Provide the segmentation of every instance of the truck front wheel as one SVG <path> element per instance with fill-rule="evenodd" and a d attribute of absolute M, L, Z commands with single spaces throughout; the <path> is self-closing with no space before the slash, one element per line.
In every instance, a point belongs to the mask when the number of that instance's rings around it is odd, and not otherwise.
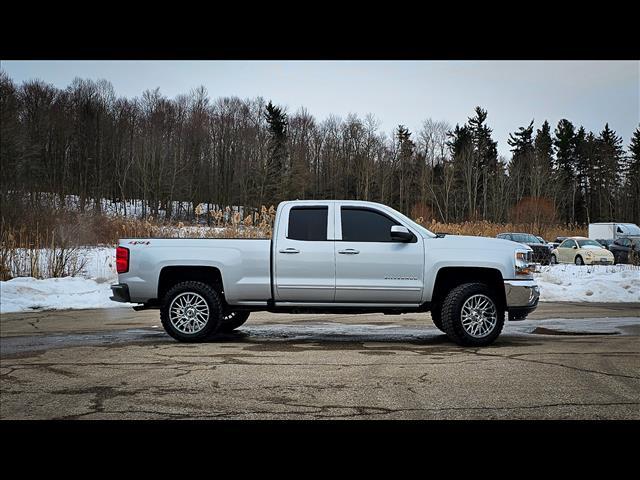
<path fill-rule="evenodd" d="M 184 342 L 201 342 L 216 334 L 222 323 L 222 307 L 218 293 L 210 286 L 204 283 L 195 281 L 187 281 L 176 284 L 168 291 L 164 297 L 160 311 L 161 321 L 166 332 L 175 339 Z"/>
<path fill-rule="evenodd" d="M 222 323 L 220 327 L 220 332 L 228 333 L 239 327 L 244 324 L 250 315 L 250 311 L 232 311 L 227 313 L 223 316 Z"/>
<path fill-rule="evenodd" d="M 493 294 L 485 284 L 477 283 L 466 283 L 453 288 L 447 295 L 443 303 L 441 312 L 442 320 L 442 329 L 453 342 L 465 346 L 485 346 L 491 344 L 499 336 L 504 324 L 504 311 L 499 307 Z"/>

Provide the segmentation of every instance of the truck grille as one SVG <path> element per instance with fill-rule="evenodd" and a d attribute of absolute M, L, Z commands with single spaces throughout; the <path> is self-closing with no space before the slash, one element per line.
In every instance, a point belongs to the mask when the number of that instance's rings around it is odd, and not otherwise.
<path fill-rule="evenodd" d="M 531 262 L 542 263 L 546 263 L 550 258 L 550 253 L 551 253 L 549 248 L 545 246 L 535 246 L 531 248 L 533 248 L 533 252 L 529 252 L 530 259 L 527 260 Z"/>

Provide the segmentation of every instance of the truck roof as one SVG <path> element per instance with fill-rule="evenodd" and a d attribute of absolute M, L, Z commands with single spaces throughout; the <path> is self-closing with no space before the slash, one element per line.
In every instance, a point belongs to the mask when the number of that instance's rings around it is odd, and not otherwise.
<path fill-rule="evenodd" d="M 335 199 L 331 200 L 321 199 L 317 199 L 313 200 L 287 200 L 280 203 L 306 203 L 310 204 L 317 203 L 347 203 L 367 205 L 374 205 L 381 206 L 387 208 L 391 208 L 386 205 L 376 202 L 371 201 L 353 200 L 346 199 L 342 200 Z"/>

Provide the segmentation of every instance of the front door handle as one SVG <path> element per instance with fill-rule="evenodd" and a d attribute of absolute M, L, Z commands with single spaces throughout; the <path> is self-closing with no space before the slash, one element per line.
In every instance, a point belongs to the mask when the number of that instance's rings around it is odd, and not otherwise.
<path fill-rule="evenodd" d="M 353 249 L 347 249 L 338 251 L 339 254 L 347 254 L 352 255 L 361 253 L 357 250 Z"/>
<path fill-rule="evenodd" d="M 288 249 L 280 250 L 279 251 L 280 253 L 291 254 L 296 254 L 301 252 L 297 249 L 293 248 L 286 248 Z"/>

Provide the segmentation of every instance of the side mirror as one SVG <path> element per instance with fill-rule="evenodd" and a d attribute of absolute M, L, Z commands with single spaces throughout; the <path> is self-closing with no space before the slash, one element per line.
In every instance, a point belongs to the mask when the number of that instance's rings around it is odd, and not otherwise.
<path fill-rule="evenodd" d="M 579 248 L 575 245 L 571 248 L 576 249 L 577 249 Z"/>
<path fill-rule="evenodd" d="M 400 242 L 409 242 L 413 239 L 413 235 L 406 227 L 398 225 L 393 225 L 390 232 L 392 241 Z"/>

